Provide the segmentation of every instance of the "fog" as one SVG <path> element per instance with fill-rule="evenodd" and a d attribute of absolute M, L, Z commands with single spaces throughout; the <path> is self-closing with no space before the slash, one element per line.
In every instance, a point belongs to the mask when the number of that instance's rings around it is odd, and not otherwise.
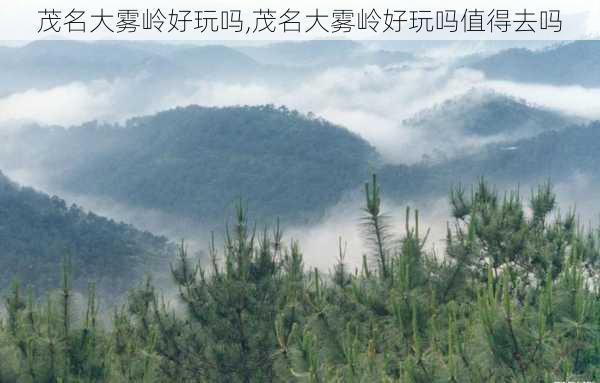
<path fill-rule="evenodd" d="M 600 88 L 585 88 L 581 86 L 555 86 L 539 84 L 530 84 L 514 83 L 507 81 L 487 81 L 489 87 L 501 93 L 521 98 L 531 103 L 543 106 L 570 114 L 589 119 L 596 119 L 600 118 Z"/>
<path fill-rule="evenodd" d="M 492 91 L 526 101 L 534 106 L 544 107 L 584 118 L 597 118 L 600 113 L 600 89 L 525 84 L 488 80 L 482 73 L 467 69 L 453 69 L 448 65 L 428 67 L 415 63 L 409 66 L 397 67 L 368 66 L 361 68 L 337 68 L 324 70 L 303 81 L 291 82 L 286 86 L 250 80 L 243 83 L 233 83 L 222 81 L 198 81 L 190 80 L 156 89 L 146 87 L 146 78 L 120 79 L 112 81 L 100 80 L 88 83 L 73 83 L 48 90 L 30 90 L 0 99 L 0 123 L 18 120 L 31 120 L 43 124 L 69 126 L 78 125 L 91 120 L 122 122 L 130 117 L 151 114 L 178 106 L 197 104 L 205 106 L 254 105 L 268 104 L 283 105 L 306 113 L 311 112 L 357 133 L 376 147 L 386 160 L 395 163 L 416 163 L 435 150 L 451 156 L 493 142 L 504 141 L 507 137 L 477 137 L 454 129 L 451 121 L 445 126 L 433 130 L 413 127 L 406 121 L 418 113 L 446 101 L 468 94 L 484 95 Z"/>
<path fill-rule="evenodd" d="M 422 111 L 467 94 L 484 97 L 487 92 L 494 92 L 523 100 L 532 105 L 550 109 L 585 119 L 600 118 L 600 89 L 577 87 L 563 87 L 490 80 L 483 73 L 454 65 L 463 49 L 448 45 L 433 48 L 426 59 L 421 57 L 412 62 L 394 66 L 366 66 L 358 68 L 330 68 L 315 72 L 305 78 L 293 78 L 286 84 L 268 82 L 264 78 L 233 82 L 217 78 L 209 80 L 183 79 L 179 82 L 167 82 L 159 87 L 147 85 L 152 80 L 147 74 L 132 78 L 73 82 L 47 90 L 32 89 L 0 98 L 0 133 L 9 136 L 18 132 L 19 121 L 34 121 L 43 125 L 75 126 L 91 120 L 122 123 L 130 117 L 150 114 L 178 106 L 194 104 L 216 106 L 276 104 L 319 116 L 347 128 L 370 142 L 388 162 L 408 164 L 419 162 L 434 149 L 453 156 L 489 143 L 507 140 L 505 136 L 478 137 L 456 129 L 452 123 L 434 130 L 412 127 L 408 120 Z M 204 249 L 209 229 L 163 212 L 130 207 L 107 199 L 78 195 L 49 188 L 42 174 L 36 173 L 25 163 L 9 168 L 0 162 L 0 168 L 17 181 L 59 196 L 92 211 L 174 239 L 187 237 L 195 250 Z M 359 266 L 363 254 L 367 253 L 360 226 L 362 200 L 357 197 L 331 208 L 318 225 L 290 227 L 286 229 L 286 238 L 299 240 L 308 264 L 327 269 L 335 262 L 340 236 L 347 245 L 348 263 Z M 391 218 L 392 227 L 400 235 L 404 229 L 404 210 L 408 204 L 422 211 L 421 232 L 431 229 L 428 248 L 442 249 L 449 214 L 447 199 L 441 198 L 432 201 L 417 201 L 399 206 L 385 200 L 386 212 Z M 575 175 L 572 181 L 557 184 L 556 188 L 560 200 L 570 205 L 576 201 L 592 201 L 593 183 L 584 175 Z M 598 205 L 578 206 L 586 212 L 597 211 Z M 12 144 L 6 139 L 0 151 L 9 153 Z"/>
<path fill-rule="evenodd" d="M 597 197 L 600 183 L 588 174 L 575 171 L 572 176 L 554 185 L 554 191 L 557 196 L 557 201 L 560 208 L 557 213 L 564 214 L 573 210 L 578 218 L 579 223 L 583 229 L 595 229 L 599 227 L 600 223 L 600 202 Z"/>
<path fill-rule="evenodd" d="M 205 226 L 184 217 L 180 217 L 155 209 L 150 209 L 130 206 L 107 197 L 77 194 L 58 188 L 51 183 L 45 175 L 38 170 L 34 170 L 24 167 L 3 170 L 4 174 L 14 181 L 21 185 L 34 187 L 51 195 L 57 195 L 69 205 L 74 204 L 89 212 L 112 219 L 118 222 L 132 223 L 136 228 L 166 237 L 177 242 L 184 240 L 192 254 L 205 251 L 208 247 L 211 231 L 224 229 L 224 221 L 210 226 Z"/>
<path fill-rule="evenodd" d="M 372 250 L 368 245 L 364 228 L 364 200 L 357 198 L 348 201 L 344 201 L 328 210 L 323 220 L 318 225 L 292 227 L 285 230 L 286 237 L 298 240 L 307 265 L 325 270 L 330 270 L 338 259 L 340 239 L 345 253 L 345 262 L 353 268 L 361 268 L 363 255 L 367 255 L 368 259 L 372 260 Z M 382 200 L 382 213 L 388 226 L 391 237 L 388 245 L 394 246 L 405 236 L 406 228 L 406 207 L 411 208 L 410 228 L 414 230 L 414 211 L 419 210 L 419 232 L 422 239 L 427 235 L 424 249 L 430 254 L 440 255 L 445 248 L 445 243 L 447 224 L 450 220 L 450 212 L 447 198 L 439 198 L 425 204 L 421 202 L 409 202 L 401 205 L 389 200 Z"/>
<path fill-rule="evenodd" d="M 363 211 L 364 203 L 363 199 L 355 198 L 350 201 L 344 201 L 328 210 L 323 221 L 316 225 L 291 227 L 285 230 L 286 237 L 299 240 L 306 264 L 325 270 L 330 270 L 336 262 L 339 252 L 339 243 L 340 237 L 346 252 L 346 263 L 353 268 L 361 268 L 363 255 L 372 256 L 372 251 L 366 242 L 362 223 L 365 216 Z M 404 205 L 384 198 L 382 202 L 382 212 L 386 217 L 393 240 L 400 240 L 405 235 L 406 225 L 406 207 L 411 209 L 410 229 L 414 229 L 414 211 L 419 210 L 419 233 L 423 237 L 427 234 L 424 250 L 431 255 L 443 259 L 448 225 L 453 229 L 454 221 L 451 215 L 449 198 L 444 196 L 426 201 L 407 201 Z M 571 177 L 553 185 L 553 190 L 556 195 L 556 208 L 551 214 L 552 219 L 574 211 L 582 229 L 588 230 L 597 228 L 600 223 L 600 202 L 596 197 L 599 183 L 587 174 L 576 172 Z M 502 194 L 509 190 L 519 190 L 526 213 L 530 216 L 529 207 L 529 198 L 537 185 L 515 185 L 502 185 L 496 189 Z"/>

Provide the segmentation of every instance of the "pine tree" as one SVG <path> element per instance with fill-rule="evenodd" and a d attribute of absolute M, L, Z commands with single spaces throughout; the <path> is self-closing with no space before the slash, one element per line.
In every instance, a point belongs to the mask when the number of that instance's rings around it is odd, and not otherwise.
<path fill-rule="evenodd" d="M 127 303 L 114 309 L 111 323 L 103 327 L 94 284 L 90 284 L 85 303 L 72 288 L 69 257 L 62 265 L 62 285 L 41 300 L 15 282 L 5 301 L 6 313 L 0 322 L 0 382 L 279 382 L 532 382 L 600 379 L 600 294 L 597 265 L 600 254 L 598 231 L 587 231 L 577 225 L 574 213 L 556 214 L 555 198 L 548 184 L 536 190 L 529 201 L 532 213 L 528 215 L 517 190 L 501 196 L 482 179 L 468 197 L 461 186 L 450 192 L 452 210 L 443 257 L 436 256 L 426 247 L 427 232 L 421 229 L 418 212 L 407 209 L 404 228 L 394 233 L 381 214 L 380 190 L 375 177 L 366 192 L 367 227 L 378 274 L 372 272 L 366 255 L 360 271 L 350 272 L 345 247 L 340 239 L 336 265 L 331 272 L 305 266 L 299 242 L 283 243 L 281 229 L 257 231 L 249 222 L 244 208 L 237 209 L 234 224 L 226 230 L 223 250 L 218 250 L 212 235 L 207 259 L 194 260 L 183 241 L 170 271 L 179 296 L 173 302 L 164 297 L 149 277 L 128 295 Z"/>

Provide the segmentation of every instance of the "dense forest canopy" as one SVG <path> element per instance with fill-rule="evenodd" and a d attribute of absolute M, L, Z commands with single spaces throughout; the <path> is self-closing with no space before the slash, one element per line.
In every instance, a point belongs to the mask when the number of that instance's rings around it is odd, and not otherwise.
<path fill-rule="evenodd" d="M 104 296 L 117 296 L 124 293 L 132 286 L 132 282 L 159 265 L 165 265 L 169 249 L 167 239 L 137 230 L 129 225 L 112 221 L 84 211 L 75 205 L 67 206 L 64 200 L 41 193 L 29 188 L 23 188 L 13 183 L 0 172 L 0 291 L 6 291 L 13 279 L 18 279 L 24 286 L 31 285 L 36 292 L 43 292 L 56 285 L 60 279 L 59 271 L 61 260 L 72 256 L 72 266 L 77 275 L 73 285 L 78 291 L 86 291 L 88 281 L 96 281 L 98 289 Z"/>
<path fill-rule="evenodd" d="M 600 253 L 598 231 L 582 231 L 572 214 L 556 216 L 556 199 L 548 183 L 539 187 L 526 202 L 515 191 L 501 195 L 482 180 L 468 194 L 460 185 L 452 189 L 450 200 L 452 213 L 443 257 L 426 251 L 427 231 L 419 225 L 419 214 L 407 208 L 405 228 L 390 227 L 376 177 L 366 187 L 365 238 L 373 247 L 358 269 L 346 263 L 346 250 L 341 240 L 339 254 L 322 254 L 339 259 L 330 273 L 305 267 L 299 243 L 286 243 L 278 226 L 272 231 L 257 231 L 243 209 L 239 208 L 236 221 L 229 227 L 223 247 L 209 243 L 210 262 L 195 264 L 182 244 L 170 273 L 179 292 L 176 310 L 148 280 L 130 294 L 128 302 L 114 314 L 109 325 L 99 323 L 98 303 L 92 289 L 86 306 L 75 320 L 70 284 L 70 270 L 65 266 L 60 287 L 45 304 L 38 304 L 16 285 L 6 299 L 7 318 L 0 326 L 0 381 L 173 382 L 488 382 L 513 382 L 594 381 L 600 378 L 600 296 L 598 285 Z"/>
<path fill-rule="evenodd" d="M 531 184 L 550 176 L 559 183 L 568 175 L 569 169 L 589 170 L 595 178 L 596 167 L 585 165 L 595 160 L 596 125 L 571 127 L 582 120 L 528 104 L 523 101 L 493 93 L 473 91 L 463 97 L 422 112 L 404 123 L 429 134 L 449 139 L 434 141 L 424 161 L 411 165 L 391 165 L 364 139 L 337 125 L 281 107 L 270 106 L 211 108 L 195 106 L 174 109 L 154 115 L 131 119 L 123 126 L 92 122 L 74 128 L 27 126 L 15 139 L 14 149 L 2 160 L 8 164 L 14 158 L 39 170 L 54 189 L 76 194 L 108 198 L 131 206 L 157 210 L 205 223 L 221 222 L 239 198 L 243 197 L 258 220 L 276 217 L 291 223 L 313 222 L 345 196 L 356 191 L 372 169 L 380 172 L 392 198 L 400 202 L 427 194 L 442 196 L 458 175 L 466 182 L 471 182 L 482 173 L 498 184 L 516 180 Z M 493 142 L 447 153 L 434 145 L 454 140 L 477 140 L 491 138 Z M 441 125 L 445 130 L 436 134 Z"/>
<path fill-rule="evenodd" d="M 0 382 L 283 382 L 539 382 L 600 380 L 600 229 L 582 224 L 572 208 L 559 209 L 552 183 L 578 189 L 571 179 L 579 175 L 589 182 L 574 203 L 594 203 L 593 198 L 580 196 L 599 185 L 600 123 L 593 121 L 596 90 L 584 88 L 599 85 L 600 44 L 592 41 L 554 44 L 541 50 L 511 49 L 457 57 L 447 52 L 466 47 L 442 43 L 421 56 L 418 41 L 393 49 L 393 42 L 312 41 L 240 47 L 153 43 L 46 41 L 0 49 L 0 168 L 62 198 L 21 186 L 0 175 Z M 192 231 L 207 227 L 206 252 L 196 252 L 197 237 L 177 243 L 94 214 L 61 198 L 108 202 L 114 209 L 159 212 L 161 229 L 184 224 Z M 315 269 L 301 251 L 323 244 L 321 229 L 337 234 L 340 225 L 351 226 L 353 217 L 346 207 L 362 200 L 362 243 L 355 249 L 340 238 L 338 252 L 310 254 L 330 261 L 330 269 Z M 429 246 L 433 239 L 420 213 L 407 207 L 398 227 L 387 213 L 409 200 L 428 209 L 449 194 L 449 215 L 430 222 L 445 233 L 441 248 Z M 537 96 L 550 91 L 574 98 L 565 101 Z M 253 104 L 261 106 L 173 107 L 198 103 L 205 105 Z M 300 243 L 285 235 L 288 228 L 304 237 Z M 308 113 L 313 108 L 339 125 Z M 527 90 L 527 100 L 515 96 L 518 90 Z M 409 153 L 396 156 L 387 149 Z M 509 185 L 519 190 L 502 192 Z"/>
<path fill-rule="evenodd" d="M 54 183 L 70 192 L 109 197 L 132 206 L 159 209 L 178 216 L 191 218 L 199 222 L 220 222 L 241 197 L 245 200 L 258 219 L 278 217 L 284 221 L 302 222 L 317 218 L 324 208 L 334 205 L 343 193 L 360 184 L 368 174 L 368 168 L 378 159 L 375 150 L 361 138 L 345 129 L 322 120 L 280 107 L 271 106 L 212 108 L 190 106 L 128 121 L 124 126 L 89 125 L 67 129 L 36 130 L 37 142 L 41 150 L 30 155 L 48 167 Z M 56 152 L 53 147 L 62 147 Z"/>
<path fill-rule="evenodd" d="M 600 173 L 597 164 L 600 159 L 600 124 L 596 122 L 587 125 L 575 126 L 559 131 L 552 130 L 508 144 L 495 144 L 487 146 L 480 152 L 434 164 L 418 164 L 413 166 L 399 165 L 387 165 L 380 170 L 384 185 L 396 199 L 409 199 L 420 194 L 434 196 L 445 193 L 450 185 L 455 182 L 472 183 L 483 174 L 497 184 L 506 185 L 514 184 L 531 185 L 550 179 L 554 182 L 568 182 L 573 175 L 582 174 L 590 178 L 590 182 L 596 185 L 600 178 Z"/>

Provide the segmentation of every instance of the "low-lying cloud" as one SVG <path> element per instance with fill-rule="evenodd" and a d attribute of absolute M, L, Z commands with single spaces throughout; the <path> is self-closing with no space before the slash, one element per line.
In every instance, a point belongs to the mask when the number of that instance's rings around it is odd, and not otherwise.
<path fill-rule="evenodd" d="M 340 238 L 345 254 L 345 261 L 352 269 L 361 267 L 363 255 L 367 255 L 368 259 L 372 260 L 372 252 L 365 237 L 365 233 L 363 224 L 365 215 L 362 209 L 364 202 L 360 199 L 356 198 L 351 200 L 341 202 L 329 210 L 321 222 L 315 225 L 292 227 L 284 231 L 286 238 L 298 239 L 306 265 L 328 271 L 336 263 L 339 252 Z M 397 241 L 405 236 L 406 228 L 406 208 L 411 207 L 410 228 L 414 229 L 414 213 L 418 208 L 419 214 L 419 231 L 422 238 L 427 235 L 425 250 L 431 253 L 439 254 L 444 251 L 447 223 L 450 219 L 450 211 L 447 198 L 438 198 L 426 204 L 422 201 L 418 202 L 409 202 L 401 205 L 388 200 L 382 201 L 382 211 L 389 227 L 390 241 L 389 245 L 398 245 Z"/>
<path fill-rule="evenodd" d="M 245 82 L 232 83 L 222 80 L 189 80 L 149 86 L 150 79 L 144 77 L 112 80 L 101 80 L 85 83 L 77 82 L 47 90 L 31 90 L 0 98 L 0 124 L 10 123 L 11 129 L 0 129 L 0 136 L 15 131 L 15 121 L 35 121 L 43 124 L 69 126 L 78 125 L 91 120 L 100 120 L 120 123 L 133 116 L 144 115 L 179 106 L 193 104 L 215 106 L 277 104 L 307 113 L 312 112 L 358 134 L 375 146 L 386 160 L 396 163 L 415 163 L 436 149 L 458 152 L 492 142 L 495 138 L 483 139 L 466 135 L 447 126 L 441 126 L 436 131 L 417 129 L 405 121 L 422 110 L 473 91 L 490 90 L 523 99 L 530 103 L 589 119 L 600 118 L 600 89 L 526 84 L 488 80 L 481 72 L 465 69 L 455 69 L 445 64 L 430 66 L 417 63 L 395 67 L 331 68 L 301 80 L 291 80 L 289 84 L 270 84 L 264 79 L 249 79 Z M 299 239 L 308 265 L 328 269 L 335 263 L 340 236 L 347 245 L 348 263 L 359 267 L 363 254 L 368 253 L 360 227 L 361 218 L 360 201 L 346 201 L 331 209 L 321 223 L 308 227 L 291 227 L 286 232 L 286 237 Z M 158 212 L 130 208 L 88 196 L 74 196 L 46 189 L 101 214 L 135 224 L 149 230 L 174 237 L 201 238 L 195 246 L 203 249 L 204 238 L 192 235 L 190 229 L 200 235 L 208 232 Z M 432 202 L 422 211 L 422 233 L 428 227 L 432 230 L 429 243 L 442 250 L 448 216 L 447 200 L 443 198 Z M 565 200 L 575 190 L 590 189 L 585 176 L 557 186 L 558 195 Z M 13 176 L 23 183 L 45 189 L 44 183 L 35 175 L 27 174 L 27 163 L 22 165 Z M 404 229 L 404 206 L 397 206 L 387 202 L 394 229 L 401 233 Z M 165 232 L 165 221 L 174 222 L 172 230 Z"/>
<path fill-rule="evenodd" d="M 581 86 L 558 86 L 538 84 L 529 84 L 517 83 L 506 81 L 488 81 L 486 86 L 498 92 L 522 99 L 530 103 L 542 106 L 560 111 L 564 113 L 589 119 L 600 119 L 600 88 L 585 88 Z"/>
<path fill-rule="evenodd" d="M 306 113 L 310 112 L 343 126 L 363 137 L 378 149 L 386 160 L 396 163 L 415 163 L 435 151 L 451 154 L 499 140 L 505 137 L 474 137 L 452 129 L 452 121 L 434 131 L 416 128 L 405 121 L 422 110 L 469 93 L 490 90 L 525 100 L 530 103 L 586 118 L 600 118 L 600 89 L 523 84 L 488 80 L 481 72 L 465 69 L 454 69 L 446 65 L 427 66 L 419 63 L 397 67 L 368 66 L 361 68 L 331 68 L 301 80 L 291 80 L 288 85 L 270 84 L 262 79 L 250 79 L 242 84 L 217 80 L 192 80 L 149 87 L 149 78 L 118 79 L 111 81 L 100 80 L 87 83 L 73 83 L 48 90 L 30 90 L 0 99 L 0 121 L 31 120 L 41 123 L 67 126 L 76 125 L 92 120 L 120 122 L 134 116 L 149 114 L 178 106 L 193 104 L 216 106 L 274 104 L 286 106 Z"/>

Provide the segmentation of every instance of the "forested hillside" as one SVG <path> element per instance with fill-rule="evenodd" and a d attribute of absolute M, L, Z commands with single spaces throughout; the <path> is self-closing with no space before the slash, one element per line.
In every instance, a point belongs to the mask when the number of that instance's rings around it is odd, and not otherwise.
<path fill-rule="evenodd" d="M 468 66 L 483 71 L 489 78 L 542 84 L 565 85 L 578 85 L 586 87 L 600 87 L 600 42 L 595 40 L 586 40 L 557 44 L 559 45 L 535 51 L 524 49 L 509 49 L 470 64 Z"/>
<path fill-rule="evenodd" d="M 0 383 L 136 382 L 463 383 L 501 383 L 600 382 L 600 229 L 586 219 L 597 213 L 593 196 L 600 184 L 600 122 L 593 122 L 596 92 L 600 86 L 600 42 L 562 43 L 538 50 L 500 48 L 508 46 L 545 46 L 550 43 L 488 43 L 357 42 L 343 40 L 288 42 L 243 47 L 184 43 L 43 41 L 0 49 L 0 170 L 32 188 L 21 186 L 0 172 Z M 411 201 L 422 213 L 407 206 L 400 217 L 389 216 Z M 513 96 L 521 91 L 542 106 Z M 160 237 L 135 227 L 151 228 L 171 238 Z M 128 221 L 120 224 L 93 211 Z M 565 198 L 575 206 L 557 204 Z"/>
<path fill-rule="evenodd" d="M 569 128 L 559 131 L 548 131 L 537 136 L 521 140 L 508 144 L 497 144 L 489 145 L 479 152 L 436 164 L 420 164 L 412 166 L 398 165 L 387 165 L 380 170 L 384 185 L 394 199 L 409 200 L 416 197 L 437 196 L 445 194 L 450 186 L 455 182 L 471 183 L 483 175 L 497 184 L 506 185 L 532 185 L 549 179 L 557 183 L 567 180 L 575 174 L 582 173 L 596 181 L 600 181 L 600 172 L 597 165 L 600 160 L 600 122 Z"/>
<path fill-rule="evenodd" d="M 124 126 L 93 123 L 67 129 L 59 127 L 25 127 L 12 144 L 13 149 L 1 159 L 6 165 L 18 159 L 20 165 L 38 167 L 54 188 L 77 194 L 109 198 L 131 206 L 154 209 L 206 223 L 221 222 L 241 196 L 258 219 L 279 217 L 285 221 L 300 223 L 317 219 L 323 210 L 336 204 L 346 194 L 356 190 L 371 170 L 381 169 L 392 196 L 401 200 L 426 193 L 444 193 L 457 174 L 468 182 L 483 174 L 498 182 L 556 175 L 559 182 L 568 170 L 579 165 L 578 156 L 596 156 L 589 146 L 595 144 L 593 128 L 564 129 L 581 120 L 495 93 L 472 91 L 461 98 L 446 102 L 418 114 L 403 123 L 422 132 L 437 137 L 425 151 L 432 161 L 411 165 L 387 165 L 367 142 L 342 127 L 297 112 L 271 106 L 212 108 L 193 106 L 171 110 L 154 115 L 130 120 Z M 550 174 L 545 170 L 555 157 L 547 158 L 559 141 L 570 143 L 562 147 L 564 162 Z M 488 140 L 499 144 L 483 145 Z M 528 156 L 539 152 L 540 156 Z"/>
<path fill-rule="evenodd" d="M 107 326 L 99 321 L 98 302 L 92 295 L 76 320 L 68 283 L 64 283 L 53 299 L 41 305 L 25 298 L 17 285 L 6 299 L 7 319 L 0 326 L 0 381 L 175 382 L 395 382 L 418 383 L 445 382 L 520 382 L 595 381 L 600 379 L 600 297 L 597 286 L 600 255 L 598 231 L 584 232 L 571 214 L 553 218 L 557 205 L 550 185 L 542 185 L 525 201 L 515 191 L 501 195 L 486 183 L 475 184 L 471 194 L 456 186 L 450 196 L 452 214 L 443 257 L 426 251 L 427 230 L 420 226 L 418 213 L 407 210 L 405 227 L 390 227 L 376 178 L 365 189 L 364 239 L 373 246 L 358 269 L 346 263 L 346 248 L 341 241 L 339 254 L 322 254 L 339 260 L 330 273 L 304 266 L 301 244 L 283 242 L 280 230 L 257 232 L 243 209 L 239 209 L 236 222 L 230 228 L 223 247 L 209 243 L 210 263 L 194 264 L 183 246 L 171 271 L 184 310 L 174 310 L 151 282 L 141 283 Z M 69 270 L 65 268 L 64 280 L 69 282 Z"/>
<path fill-rule="evenodd" d="M 239 74 L 251 75 L 260 69 L 258 63 L 238 51 L 224 46 L 214 45 L 209 46 L 177 45 L 154 43 L 141 43 L 137 44 L 112 42 L 46 41 L 36 41 L 21 47 L 3 47 L 0 51 L 0 80 L 2 84 L 0 96 L 29 89 L 44 89 L 75 82 L 87 82 L 97 80 L 131 79 L 140 76 L 151 78 L 147 83 L 148 89 L 158 90 L 160 85 L 168 81 L 187 78 L 209 78 L 214 75 L 224 78 L 239 78 Z"/>
<path fill-rule="evenodd" d="M 57 197 L 52 197 L 29 188 L 23 188 L 13 183 L 0 173 L 0 291 L 4 292 L 14 279 L 19 279 L 23 286 L 31 285 L 36 292 L 40 293 L 58 285 L 60 278 L 60 267 L 62 260 L 70 257 L 76 276 L 73 287 L 80 291 L 87 290 L 87 282 L 95 281 L 100 292 L 106 295 L 116 296 L 125 292 L 132 287 L 132 283 L 154 268 L 165 265 L 169 256 L 167 240 L 136 229 L 129 225 L 112 221 L 84 211 L 76 206 L 67 206 L 64 200 Z"/>
<path fill-rule="evenodd" d="M 130 120 L 124 127 L 92 124 L 68 129 L 38 130 L 28 136 L 37 136 L 26 144 L 24 156 L 45 166 L 52 182 L 69 192 L 109 197 L 132 206 L 157 209 L 201 222 L 221 222 L 238 200 L 242 197 L 258 219 L 279 217 L 284 221 L 302 222 L 318 218 L 324 209 L 336 203 L 344 193 L 360 185 L 377 157 L 375 150 L 362 139 L 345 129 L 322 120 L 285 109 L 270 106 L 213 108 L 193 106 L 168 111 L 152 116 Z"/>
<path fill-rule="evenodd" d="M 431 108 L 422 111 L 404 123 L 420 129 L 451 131 L 453 133 L 460 133 L 476 137 L 500 136 L 503 141 L 507 141 L 536 135 L 545 131 L 554 130 L 559 130 L 573 123 L 576 119 L 562 114 L 558 112 L 531 105 L 525 101 L 490 91 L 481 91 L 473 90 L 462 96 L 448 100 Z"/>
<path fill-rule="evenodd" d="M 429 108 L 425 108 L 411 117 L 402 121 L 401 128 L 409 135 L 414 134 L 422 140 L 413 143 L 414 149 L 408 146 L 404 150 L 415 150 L 422 153 L 422 162 L 439 164 L 448 160 L 480 152 L 491 144 L 509 144 L 525 138 L 529 138 L 545 132 L 561 130 L 571 125 L 582 123 L 587 120 L 529 103 L 527 101 L 485 89 L 474 88 L 458 97 L 448 99 Z"/>

